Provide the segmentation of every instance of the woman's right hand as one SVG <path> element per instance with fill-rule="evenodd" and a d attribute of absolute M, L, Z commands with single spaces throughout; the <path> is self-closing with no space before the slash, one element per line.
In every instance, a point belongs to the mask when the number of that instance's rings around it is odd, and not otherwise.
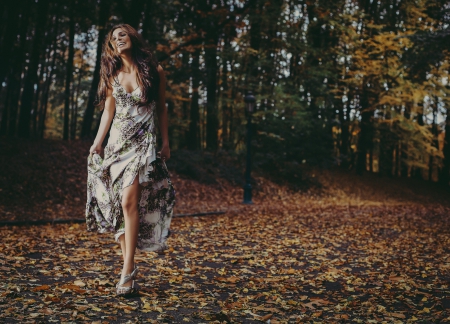
<path fill-rule="evenodd" d="M 103 148 L 101 144 L 96 144 L 95 142 L 91 147 L 89 153 L 89 155 L 95 154 L 95 153 L 100 155 L 101 157 L 103 154 Z"/>

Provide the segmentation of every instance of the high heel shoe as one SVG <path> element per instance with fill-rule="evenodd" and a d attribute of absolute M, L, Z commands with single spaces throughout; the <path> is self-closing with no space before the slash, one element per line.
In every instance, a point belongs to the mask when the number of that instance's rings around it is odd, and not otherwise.
<path fill-rule="evenodd" d="M 134 279 L 136 278 L 138 272 L 138 268 L 136 265 L 134 269 L 130 274 L 125 275 L 116 285 L 116 295 L 125 297 L 131 295 L 135 294 L 140 290 L 140 286 L 136 283 Z M 130 281 L 131 280 L 132 280 L 132 282 L 131 286 L 124 286 L 122 285 Z"/>
<path fill-rule="evenodd" d="M 139 269 L 135 264 L 134 267 L 133 271 L 129 274 L 125 275 L 125 278 L 123 279 L 130 277 L 133 279 L 136 279 L 138 272 Z M 116 289 L 119 285 L 120 283 L 120 279 L 119 281 L 116 285 Z"/>

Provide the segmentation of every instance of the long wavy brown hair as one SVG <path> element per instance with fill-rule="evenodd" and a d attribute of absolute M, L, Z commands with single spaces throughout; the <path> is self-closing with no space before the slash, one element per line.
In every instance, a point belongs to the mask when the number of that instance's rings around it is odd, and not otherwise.
<path fill-rule="evenodd" d="M 131 40 L 132 44 L 131 48 L 133 61 L 138 71 L 137 76 L 138 85 L 141 89 L 141 100 L 139 106 L 148 106 L 154 100 L 158 100 L 158 91 L 160 80 L 159 75 L 157 70 L 158 62 L 156 58 L 152 53 L 149 47 L 138 32 L 131 26 L 127 24 L 119 24 L 112 27 L 107 36 L 103 45 L 101 61 L 100 80 L 97 92 L 97 105 L 103 111 L 106 98 L 106 90 L 111 88 L 110 78 L 117 79 L 118 72 L 122 67 L 123 63 L 121 58 L 112 45 L 112 37 L 114 30 L 121 28 L 127 33 Z"/>

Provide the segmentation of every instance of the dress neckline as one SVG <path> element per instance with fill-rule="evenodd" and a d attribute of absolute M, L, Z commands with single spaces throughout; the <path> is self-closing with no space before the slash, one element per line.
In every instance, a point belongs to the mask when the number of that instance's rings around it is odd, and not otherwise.
<path fill-rule="evenodd" d="M 138 88 L 139 90 L 139 85 L 131 92 L 127 92 L 127 91 L 123 85 L 115 78 L 115 82 L 120 86 L 121 86 L 123 90 L 124 90 L 126 94 L 133 94 L 133 92 L 137 90 Z"/>

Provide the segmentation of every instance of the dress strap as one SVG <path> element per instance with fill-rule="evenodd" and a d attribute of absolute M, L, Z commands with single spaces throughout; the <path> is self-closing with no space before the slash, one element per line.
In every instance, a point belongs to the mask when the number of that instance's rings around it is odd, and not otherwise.
<path fill-rule="evenodd" d="M 115 86 L 119 86 L 120 84 L 120 83 L 116 77 L 113 77 L 114 83 L 115 81 Z"/>
<path fill-rule="evenodd" d="M 114 87 L 119 85 L 119 84 L 115 78 L 113 77 L 114 84 L 113 82 L 112 84 L 110 80 L 108 80 L 110 84 Z"/>

